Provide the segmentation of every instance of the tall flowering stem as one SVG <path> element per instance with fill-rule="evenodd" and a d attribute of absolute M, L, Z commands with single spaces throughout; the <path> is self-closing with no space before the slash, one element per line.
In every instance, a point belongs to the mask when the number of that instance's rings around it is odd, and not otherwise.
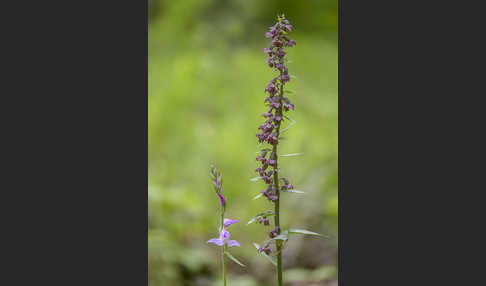
<path fill-rule="evenodd" d="M 226 261 L 225 256 L 227 256 L 236 263 L 243 267 L 245 266 L 228 252 L 228 248 L 235 246 L 241 246 L 238 242 L 234 240 L 230 240 L 230 234 L 226 229 L 232 224 L 240 221 L 224 218 L 226 209 L 226 200 L 223 196 L 222 191 L 222 178 L 221 173 L 217 171 L 214 165 L 211 165 L 211 169 L 210 174 L 212 178 L 213 182 L 213 186 L 216 193 L 219 198 L 220 202 L 221 210 L 220 219 L 219 238 L 214 238 L 209 240 L 208 243 L 212 243 L 221 247 L 222 273 L 223 285 L 226 286 L 227 285 L 226 272 Z"/>
<path fill-rule="evenodd" d="M 267 143 L 271 145 L 271 149 L 267 148 L 260 151 L 256 159 L 262 164 L 256 171 L 268 186 L 261 192 L 265 197 L 274 204 L 274 229 L 269 232 L 269 238 L 275 238 L 281 234 L 280 223 L 280 190 L 294 189 L 285 177 L 279 178 L 278 159 L 278 144 L 280 140 L 280 130 L 281 124 L 284 119 L 284 111 L 294 110 L 294 106 L 288 98 L 284 97 L 284 85 L 290 81 L 288 70 L 285 64 L 286 62 L 284 48 L 295 46 L 295 41 L 288 38 L 287 34 L 293 30 L 293 28 L 289 21 L 282 14 L 278 19 L 277 23 L 269 29 L 265 36 L 271 39 L 271 45 L 263 50 L 268 56 L 266 61 L 269 67 L 279 74 L 266 85 L 265 91 L 268 95 L 263 102 L 268 105 L 268 110 L 263 115 L 266 120 L 258 129 L 262 131 L 256 135 L 260 143 Z M 284 240 L 273 240 L 276 242 L 277 270 L 278 285 L 282 286 L 282 245 Z M 267 255 L 271 253 L 270 244 L 268 240 L 259 250 Z M 264 216 L 259 218 L 258 222 L 268 225 L 268 219 Z M 280 186 L 279 182 L 281 180 L 285 183 Z"/>

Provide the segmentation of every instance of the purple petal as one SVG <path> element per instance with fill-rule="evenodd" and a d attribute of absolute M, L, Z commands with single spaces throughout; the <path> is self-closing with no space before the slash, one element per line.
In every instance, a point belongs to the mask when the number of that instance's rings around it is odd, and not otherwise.
<path fill-rule="evenodd" d="M 237 241 L 233 240 L 229 240 L 227 243 L 228 247 L 236 246 L 240 247 L 240 245 Z"/>
<path fill-rule="evenodd" d="M 222 240 L 219 238 L 214 238 L 209 240 L 208 239 L 207 243 L 211 243 L 215 244 L 219 246 L 222 246 L 223 244 L 223 240 Z"/>
<path fill-rule="evenodd" d="M 219 193 L 217 193 L 218 197 L 219 195 L 220 201 L 221 206 L 225 206 L 225 200 L 223 196 Z"/>
<path fill-rule="evenodd" d="M 229 219 L 224 219 L 224 222 L 223 223 L 225 228 L 229 226 L 234 223 L 238 223 L 240 221 Z"/>
<path fill-rule="evenodd" d="M 220 237 L 219 238 L 221 241 L 225 241 L 229 239 L 230 238 L 230 234 L 224 227 L 220 233 Z"/>

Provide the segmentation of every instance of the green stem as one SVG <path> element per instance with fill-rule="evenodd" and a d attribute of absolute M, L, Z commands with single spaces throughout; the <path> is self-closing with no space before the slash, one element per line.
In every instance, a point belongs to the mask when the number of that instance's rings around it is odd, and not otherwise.
<path fill-rule="evenodd" d="M 227 285 L 226 278 L 226 268 L 225 251 L 225 245 L 223 245 L 222 248 L 222 260 L 223 276 L 223 285 L 225 286 Z"/>
<path fill-rule="evenodd" d="M 224 243 L 221 248 L 222 252 L 222 258 L 221 256 L 222 262 L 223 281 L 223 285 L 225 286 L 227 285 L 226 278 L 226 261 L 225 256 L 226 246 Z M 224 226 L 224 220 L 225 206 L 222 206 L 221 211 L 221 228 L 220 230 L 221 232 Z"/>
<path fill-rule="evenodd" d="M 275 203 L 275 227 L 278 227 L 278 234 L 280 234 L 280 218 L 279 213 L 280 191 L 279 186 L 278 167 L 278 163 L 277 144 L 275 144 L 272 151 L 274 152 L 276 163 L 273 169 L 274 180 L 274 184 L 276 188 L 276 193 L 277 199 Z M 280 240 L 276 240 L 277 260 L 277 270 L 278 286 L 283 286 L 282 267 L 282 255 L 281 253 L 282 243 Z M 283 88 L 283 84 L 284 83 L 280 82 L 280 92 L 279 97 L 280 107 L 277 109 L 276 114 L 283 118 L 282 115 L 282 108 Z M 280 141 L 279 135 L 280 131 L 281 120 L 276 127 L 277 139 L 278 137 Z M 281 71 L 280 75 L 281 77 L 282 73 Z"/>

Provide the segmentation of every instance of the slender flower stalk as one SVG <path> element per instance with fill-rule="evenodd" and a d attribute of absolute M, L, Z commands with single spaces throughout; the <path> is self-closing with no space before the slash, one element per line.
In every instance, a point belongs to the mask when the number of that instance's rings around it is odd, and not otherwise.
<path fill-rule="evenodd" d="M 270 146 L 259 151 L 256 160 L 262 165 L 255 170 L 267 186 L 256 198 L 263 196 L 267 198 L 274 206 L 274 211 L 266 211 L 255 216 L 249 223 L 256 221 L 267 226 L 269 225 L 268 216 L 274 215 L 274 224 L 273 229 L 268 232 L 269 239 L 264 242 L 262 246 L 254 244 L 258 251 L 272 262 L 277 268 L 277 280 L 279 286 L 283 286 L 282 267 L 282 252 L 284 245 L 288 240 L 289 234 L 295 233 L 315 235 L 320 235 L 306 230 L 292 229 L 282 230 L 280 219 L 280 201 L 282 192 L 295 193 L 303 193 L 294 189 L 294 187 L 286 177 L 279 177 L 278 146 L 281 140 L 281 132 L 286 130 L 295 123 L 283 113 L 294 109 L 294 104 L 284 94 L 284 86 L 290 81 L 290 77 L 286 63 L 286 53 L 284 49 L 288 47 L 293 47 L 296 43 L 286 35 L 293 30 L 292 24 L 282 14 L 278 19 L 277 23 L 268 29 L 270 30 L 264 35 L 272 40 L 269 47 L 263 49 L 268 56 L 266 62 L 271 69 L 278 74 L 266 86 L 265 91 L 268 95 L 263 102 L 268 106 L 268 110 L 262 115 L 266 120 L 262 125 L 258 127 L 259 131 L 256 136 L 261 144 L 268 143 Z M 293 123 L 288 127 L 281 131 L 281 125 L 286 118 Z M 270 247 L 273 241 L 275 244 L 275 252 Z M 298 153 L 290 154 L 283 156 L 292 156 Z"/>
<path fill-rule="evenodd" d="M 265 36 L 272 39 L 270 47 L 264 49 L 264 53 L 268 55 L 266 62 L 273 71 L 277 72 L 278 76 L 273 78 L 266 86 L 265 91 L 269 96 L 265 98 L 264 102 L 268 104 L 269 109 L 262 116 L 268 119 L 258 128 L 262 131 L 256 135 L 260 143 L 266 142 L 273 147 L 270 149 L 263 149 L 256 159 L 263 165 L 255 170 L 268 186 L 261 193 L 274 204 L 274 229 L 269 232 L 269 237 L 273 239 L 281 234 L 280 223 L 280 193 L 278 160 L 278 144 L 280 140 L 280 130 L 281 124 L 284 119 L 283 111 L 293 110 L 294 106 L 288 98 L 284 97 L 284 85 L 290 81 L 290 77 L 285 62 L 285 47 L 291 47 L 295 45 L 295 41 L 288 38 L 287 34 L 293 30 L 293 28 L 289 21 L 283 15 L 278 17 L 277 23 L 269 29 Z M 275 240 L 277 260 L 277 273 L 278 285 L 282 286 L 282 240 Z M 257 250 L 268 255 L 272 252 L 267 241 L 263 246 Z M 261 218 L 265 225 L 268 225 L 266 218 Z M 288 182 L 286 178 L 280 178 L 286 182 Z M 287 189 L 289 184 L 285 183 Z M 266 171 L 270 166 L 270 170 Z"/>
<path fill-rule="evenodd" d="M 213 185 L 214 189 L 220 200 L 221 211 L 220 214 L 220 218 L 219 237 L 208 240 L 208 243 L 212 243 L 221 247 L 222 274 L 223 284 L 225 286 L 227 285 L 226 270 L 226 255 L 235 262 L 241 266 L 245 266 L 231 255 L 227 250 L 231 247 L 236 246 L 240 247 L 240 244 L 235 240 L 230 240 L 230 234 L 227 228 L 232 224 L 240 222 L 232 219 L 224 218 L 226 207 L 226 200 L 222 194 L 222 178 L 221 173 L 217 171 L 213 164 L 211 168 L 210 174 L 213 179 Z"/>

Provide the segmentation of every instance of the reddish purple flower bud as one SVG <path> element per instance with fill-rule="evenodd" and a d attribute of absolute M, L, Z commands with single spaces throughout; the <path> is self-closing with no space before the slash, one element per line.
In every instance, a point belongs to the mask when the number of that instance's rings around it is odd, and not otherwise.
<path fill-rule="evenodd" d="M 272 121 L 276 122 L 276 123 L 281 121 L 282 119 L 282 117 L 278 115 L 276 115 L 272 117 Z"/>
<path fill-rule="evenodd" d="M 269 224 L 269 220 L 268 219 L 264 219 L 263 222 L 265 226 L 268 226 Z"/>
<path fill-rule="evenodd" d="M 265 247 L 260 247 L 258 250 L 259 252 L 263 252 L 267 254 L 268 256 L 271 252 L 271 249 L 267 246 Z"/>
<path fill-rule="evenodd" d="M 286 31 L 292 31 L 292 25 L 288 24 L 284 25 L 283 25 L 282 29 Z"/>
<path fill-rule="evenodd" d="M 274 145 L 278 143 L 277 133 L 276 135 L 276 133 L 272 133 L 271 135 L 266 138 L 268 139 L 266 139 L 269 144 Z"/>
<path fill-rule="evenodd" d="M 281 77 L 282 82 L 285 83 L 290 81 L 290 76 L 287 74 L 282 74 Z"/>
<path fill-rule="evenodd" d="M 266 140 L 266 135 L 263 133 L 257 133 L 256 136 L 261 144 L 263 142 Z"/>
<path fill-rule="evenodd" d="M 225 200 L 223 196 L 219 193 L 216 194 L 219 196 L 220 200 L 221 207 L 222 205 L 224 208 L 225 204 Z"/>
<path fill-rule="evenodd" d="M 270 107 L 273 108 L 278 109 L 280 107 L 280 103 L 277 101 L 276 103 L 275 101 L 270 103 Z"/>
<path fill-rule="evenodd" d="M 266 92 L 270 92 L 268 93 L 272 94 L 276 92 L 276 88 L 274 84 L 273 83 L 270 83 L 266 86 L 265 91 Z"/>
<path fill-rule="evenodd" d="M 255 158 L 257 159 L 256 160 L 261 162 L 262 164 L 266 163 L 267 160 L 264 158 L 260 156 L 259 156 Z"/>
<path fill-rule="evenodd" d="M 284 57 L 286 54 L 285 50 L 284 52 L 283 49 L 279 48 L 276 53 L 278 57 Z"/>
<path fill-rule="evenodd" d="M 274 126 L 268 122 L 266 122 L 261 126 L 258 128 L 262 130 L 266 133 L 271 132 L 273 130 Z"/>
<path fill-rule="evenodd" d="M 274 40 L 273 38 L 272 45 L 276 47 L 281 47 L 282 45 L 282 41 L 280 39 L 276 38 Z"/>
<path fill-rule="evenodd" d="M 296 43 L 294 40 L 290 40 L 287 42 L 287 46 L 290 47 L 294 46 Z"/>
<path fill-rule="evenodd" d="M 265 182 L 265 183 L 270 184 L 273 182 L 273 178 L 272 177 L 264 176 L 263 178 Z"/>
<path fill-rule="evenodd" d="M 268 48 L 264 48 L 264 53 L 265 53 L 271 56 L 273 53 L 273 51 L 272 50 Z"/>
<path fill-rule="evenodd" d="M 274 35 L 270 32 L 266 32 L 265 35 L 266 38 L 272 38 L 273 36 Z"/>
<path fill-rule="evenodd" d="M 277 162 L 277 161 L 272 159 L 267 161 L 268 165 L 275 167 Z"/>
<path fill-rule="evenodd" d="M 276 237 L 279 234 L 280 228 L 277 226 L 275 229 L 269 232 L 269 237 L 272 238 Z"/>
<path fill-rule="evenodd" d="M 265 112 L 263 115 L 263 117 L 267 118 L 272 116 L 273 114 L 270 112 Z"/>

